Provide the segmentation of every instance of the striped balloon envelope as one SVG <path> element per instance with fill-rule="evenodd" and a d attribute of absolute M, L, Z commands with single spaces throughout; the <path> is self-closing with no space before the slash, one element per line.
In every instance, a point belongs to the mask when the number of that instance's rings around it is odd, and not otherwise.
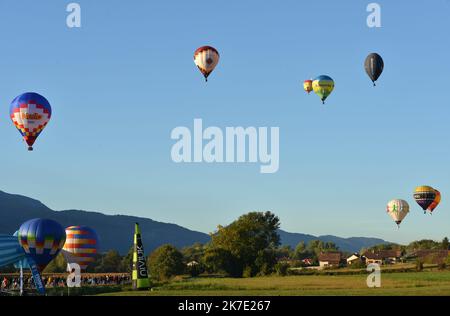
<path fill-rule="evenodd" d="M 219 53 L 214 47 L 208 46 L 203 46 L 199 48 L 194 52 L 194 62 L 195 64 L 203 75 L 207 81 L 208 77 L 218 64 L 220 57 Z"/>
<path fill-rule="evenodd" d="M 413 194 L 413 196 L 416 202 L 421 206 L 424 211 L 424 214 L 427 209 L 434 201 L 436 197 L 436 191 L 430 186 L 417 186 Z"/>
<path fill-rule="evenodd" d="M 23 249 L 20 244 L 17 236 L 6 235 L 0 234 L 0 267 L 15 263 L 24 259 L 25 257 L 25 253 Z"/>
<path fill-rule="evenodd" d="M 80 267 L 82 271 L 85 271 L 89 264 L 94 261 L 97 254 L 98 248 L 98 237 L 96 232 L 92 229 L 86 226 L 71 226 L 66 228 L 66 234 L 67 238 L 63 249 L 63 253 L 68 263 L 77 263 Z"/>

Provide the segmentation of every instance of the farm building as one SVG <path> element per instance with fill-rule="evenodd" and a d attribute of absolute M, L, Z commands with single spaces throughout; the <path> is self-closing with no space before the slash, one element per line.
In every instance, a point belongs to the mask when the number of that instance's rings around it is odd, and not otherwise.
<path fill-rule="evenodd" d="M 401 255 L 401 251 L 399 250 L 382 250 L 378 251 L 370 251 L 363 254 L 364 259 L 365 257 L 366 264 L 376 263 L 377 264 L 390 264 L 397 263 L 400 259 Z"/>
<path fill-rule="evenodd" d="M 338 267 L 340 263 L 342 258 L 342 254 L 339 252 L 328 252 L 324 253 L 321 253 L 318 258 L 319 260 L 319 264 L 321 268 L 330 267 Z"/>

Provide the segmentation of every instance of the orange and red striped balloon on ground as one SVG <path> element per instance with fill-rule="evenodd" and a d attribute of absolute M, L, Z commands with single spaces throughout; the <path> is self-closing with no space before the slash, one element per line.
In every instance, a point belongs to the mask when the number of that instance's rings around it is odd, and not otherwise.
<path fill-rule="evenodd" d="M 77 263 L 80 267 L 82 271 L 85 271 L 89 264 L 94 261 L 97 254 L 98 248 L 98 237 L 96 232 L 92 229 L 86 226 L 71 226 L 66 228 L 66 241 L 63 249 L 63 253 L 68 263 Z"/>

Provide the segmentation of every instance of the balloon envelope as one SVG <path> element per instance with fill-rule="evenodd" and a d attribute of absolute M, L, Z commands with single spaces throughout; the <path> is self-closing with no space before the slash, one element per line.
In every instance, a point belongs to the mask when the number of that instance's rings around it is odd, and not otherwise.
<path fill-rule="evenodd" d="M 432 213 L 437 206 L 438 206 L 441 201 L 441 195 L 439 191 L 437 190 L 435 190 L 436 195 L 434 200 L 430 205 L 428 208 L 428 210 Z"/>
<path fill-rule="evenodd" d="M 304 89 L 308 94 L 313 90 L 312 86 L 312 82 L 314 81 L 311 80 L 305 80 L 303 84 Z"/>
<path fill-rule="evenodd" d="M 387 206 L 387 212 L 395 222 L 398 226 L 401 223 L 408 213 L 409 211 L 409 205 L 406 201 L 399 199 L 394 199 L 389 202 Z"/>
<path fill-rule="evenodd" d="M 420 186 L 415 189 L 413 196 L 416 202 L 421 206 L 424 211 L 432 204 L 436 197 L 436 192 L 432 187 L 428 186 Z"/>
<path fill-rule="evenodd" d="M 383 60 L 379 54 L 375 53 L 371 53 L 366 57 L 365 64 L 365 71 L 372 81 L 374 85 L 377 80 L 383 71 L 384 68 L 384 64 Z"/>
<path fill-rule="evenodd" d="M 18 261 L 14 263 L 14 267 L 17 269 L 23 268 L 24 269 L 30 268 L 30 266 L 26 256 L 25 252 L 20 244 L 18 237 L 18 231 L 16 231 L 13 236 L 15 237 L 23 254 L 23 258 L 22 258 Z"/>
<path fill-rule="evenodd" d="M 208 46 L 203 46 L 199 48 L 194 52 L 194 62 L 200 71 L 204 75 L 206 82 L 208 77 L 218 64 L 220 57 L 219 53 L 214 47 Z"/>
<path fill-rule="evenodd" d="M 92 229 L 86 226 L 71 226 L 66 229 L 66 240 L 65 244 L 63 248 L 63 253 L 68 263 L 76 263 L 80 265 L 81 270 L 85 270 L 90 263 L 95 260 L 95 257 L 98 251 L 98 237 L 96 232 Z"/>
<path fill-rule="evenodd" d="M 321 75 L 313 80 L 312 85 L 312 87 L 315 93 L 319 96 L 323 103 L 329 95 L 330 95 L 334 88 L 334 82 L 332 78 L 328 76 L 324 75 Z"/>
<path fill-rule="evenodd" d="M 15 236 L 0 234 L 0 267 L 16 263 L 21 260 L 25 258 L 25 253 L 19 242 L 18 238 Z"/>
<path fill-rule="evenodd" d="M 45 268 L 50 261 L 54 259 L 64 245 L 66 237 L 65 231 L 61 225 L 55 221 L 48 219 L 43 219 L 37 218 L 28 221 L 22 224 L 19 230 L 18 237 L 19 241 L 25 252 L 36 264 L 40 272 Z"/>
<path fill-rule="evenodd" d="M 49 102 L 42 96 L 33 92 L 29 92 L 17 96 L 12 102 L 10 106 L 10 117 L 13 123 L 25 140 L 28 145 L 29 150 L 33 149 L 33 145 L 38 137 L 50 120 L 52 112 Z"/>

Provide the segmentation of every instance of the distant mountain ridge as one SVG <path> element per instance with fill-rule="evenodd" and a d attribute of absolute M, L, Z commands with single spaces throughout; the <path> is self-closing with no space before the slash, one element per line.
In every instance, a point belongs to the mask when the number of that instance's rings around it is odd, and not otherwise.
<path fill-rule="evenodd" d="M 142 234 L 145 251 L 149 253 L 157 247 L 168 243 L 180 248 L 191 245 L 197 242 L 206 243 L 210 241 L 210 236 L 204 233 L 190 230 L 175 224 L 159 222 L 146 218 L 123 215 L 107 215 L 97 212 L 91 212 L 79 210 L 54 211 L 39 201 L 25 196 L 6 193 L 0 190 L 0 233 L 13 234 L 24 221 L 33 218 L 49 218 L 57 221 L 65 227 L 73 225 L 86 225 L 95 229 L 100 237 L 100 250 L 105 251 L 114 249 L 125 255 L 133 244 L 134 223 L 139 222 Z M 329 235 L 316 237 L 316 236 L 297 233 L 291 233 L 279 230 L 282 244 L 294 247 L 301 241 L 307 243 L 311 240 L 317 239 L 336 243 L 341 250 L 351 252 L 359 251 L 363 247 L 367 247 L 387 242 L 381 239 L 360 237 L 344 238 Z"/>

